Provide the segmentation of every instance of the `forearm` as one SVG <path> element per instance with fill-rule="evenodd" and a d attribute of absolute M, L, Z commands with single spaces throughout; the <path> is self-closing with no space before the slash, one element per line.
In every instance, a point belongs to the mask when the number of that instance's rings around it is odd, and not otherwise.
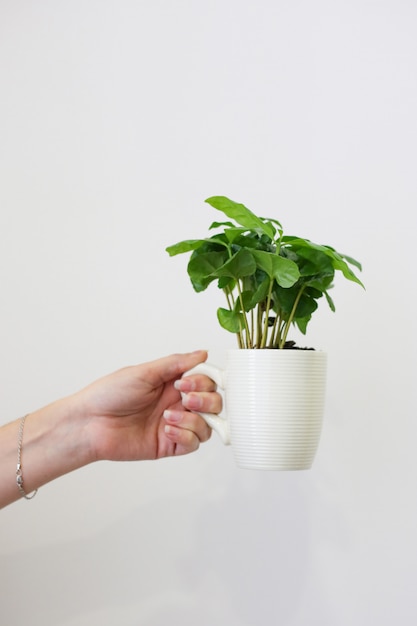
<path fill-rule="evenodd" d="M 88 443 L 88 438 L 83 436 L 84 428 L 83 418 L 79 413 L 78 409 L 72 397 L 68 397 L 29 414 L 25 422 L 23 433 L 21 460 L 23 483 L 24 490 L 27 494 L 47 483 L 65 474 L 81 467 L 91 462 L 92 458 Z M 22 497 L 17 485 L 16 478 L 18 439 L 20 420 L 16 420 L 0 428 L 0 508 L 5 506 Z"/>
<path fill-rule="evenodd" d="M 29 494 L 46 483 L 97 460 L 111 460 L 128 461 L 160 458 L 187 454 L 197 449 L 200 443 L 208 439 L 211 431 L 202 418 L 192 410 L 213 413 L 221 410 L 221 398 L 214 390 L 214 382 L 198 374 L 180 390 L 187 393 L 191 391 L 199 398 L 198 406 L 190 406 L 191 398 L 185 406 L 181 404 L 181 394 L 175 383 L 182 375 L 207 358 L 205 350 L 191 353 L 168 356 L 146 364 L 126 367 L 98 380 L 76 393 L 29 414 L 24 423 L 21 451 L 21 467 L 24 492 Z M 20 498 L 21 494 L 16 479 L 21 421 L 17 420 L 0 428 L 0 508 Z"/>

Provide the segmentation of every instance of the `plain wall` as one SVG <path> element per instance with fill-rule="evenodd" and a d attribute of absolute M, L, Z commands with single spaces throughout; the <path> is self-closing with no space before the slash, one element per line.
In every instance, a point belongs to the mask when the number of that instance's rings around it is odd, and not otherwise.
<path fill-rule="evenodd" d="M 204 236 L 208 225 L 219 216 L 203 201 L 208 195 L 227 195 L 255 211 L 281 220 L 287 232 L 328 244 L 363 261 L 366 291 L 339 278 L 334 289 L 335 315 L 322 303 L 305 342 L 328 352 L 329 367 L 325 422 L 318 456 L 312 471 L 296 473 L 253 472 L 236 469 L 231 452 L 215 436 L 191 457 L 136 464 L 97 463 L 42 488 L 34 500 L 15 503 L 0 513 L 0 623 L 9 626 L 164 626 L 168 624 L 232 626 L 384 626 L 416 624 L 416 358 L 415 301 L 417 86 L 416 3 L 411 0 L 272 0 L 253 2 L 245 0 L 116 0 L 0 0 L 0 419 L 3 424 L 68 393 L 119 367 L 179 351 L 208 348 L 210 360 L 222 366 L 226 349 L 235 346 L 235 338 L 218 328 L 215 311 L 224 302 L 217 290 L 195 295 L 186 275 L 186 258 L 169 259 L 164 247 L 181 239 Z"/>

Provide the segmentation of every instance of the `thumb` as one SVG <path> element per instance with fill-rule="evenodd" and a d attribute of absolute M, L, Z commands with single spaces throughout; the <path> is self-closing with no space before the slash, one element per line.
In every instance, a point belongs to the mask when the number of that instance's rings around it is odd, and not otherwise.
<path fill-rule="evenodd" d="M 206 350 L 199 350 L 189 353 L 180 353 L 171 355 L 148 363 L 148 378 L 150 382 L 156 385 L 175 380 L 181 377 L 184 373 L 198 364 L 206 361 L 208 355 Z"/>

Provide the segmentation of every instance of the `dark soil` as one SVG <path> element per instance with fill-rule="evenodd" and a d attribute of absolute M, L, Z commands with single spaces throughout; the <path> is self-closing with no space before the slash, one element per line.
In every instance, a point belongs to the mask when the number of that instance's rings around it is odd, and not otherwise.
<path fill-rule="evenodd" d="M 315 350 L 314 348 L 308 347 L 300 347 L 296 345 L 295 341 L 286 341 L 283 349 L 305 350 Z"/>

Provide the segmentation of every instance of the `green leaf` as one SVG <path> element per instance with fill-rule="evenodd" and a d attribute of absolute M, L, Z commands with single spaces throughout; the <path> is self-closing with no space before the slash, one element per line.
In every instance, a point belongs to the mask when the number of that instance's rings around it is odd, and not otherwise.
<path fill-rule="evenodd" d="M 238 234 L 234 239 L 232 243 L 236 246 L 244 248 L 257 249 L 263 249 L 271 252 L 271 240 L 265 234 L 261 237 L 248 234 L 245 229 L 241 229 L 241 233 L 246 233 L 246 234 Z M 267 242 L 264 241 L 265 238 Z"/>
<path fill-rule="evenodd" d="M 216 278 L 213 273 L 224 263 L 224 259 L 227 258 L 226 250 L 223 254 L 218 251 L 216 252 L 210 252 L 194 255 L 190 260 L 187 267 L 187 270 L 192 283 L 195 290 L 199 292 L 205 290 L 210 283 Z"/>
<path fill-rule="evenodd" d="M 227 249 L 229 243 L 223 234 L 218 234 L 209 238 L 203 239 L 194 239 L 182 241 L 167 247 L 166 250 L 171 257 L 180 254 L 195 251 L 201 248 L 203 252 L 214 251 L 218 249 L 218 247 Z"/>
<path fill-rule="evenodd" d="M 328 304 L 333 313 L 334 311 L 335 313 L 336 309 L 333 300 L 330 296 L 326 290 L 324 293 L 324 294 Z"/>
<path fill-rule="evenodd" d="M 348 264 L 344 259 L 348 259 L 348 257 L 341 255 L 331 247 L 312 243 L 311 241 L 304 239 L 285 236 L 282 240 L 284 244 L 289 244 L 296 249 L 301 248 L 323 252 L 331 260 L 333 268 L 342 272 L 342 273 L 347 279 L 364 287 L 364 285 L 351 269 Z"/>
<path fill-rule="evenodd" d="M 241 240 L 242 233 L 246 232 L 244 228 L 234 227 L 233 228 L 229 228 L 225 229 L 224 233 L 229 243 L 234 243 L 239 237 Z"/>
<path fill-rule="evenodd" d="M 306 247 L 297 249 L 298 263 L 297 263 L 300 268 L 300 272 L 301 276 L 305 276 L 326 275 L 333 276 L 334 272 L 333 266 L 331 258 L 327 254 L 320 250 L 314 248 Z"/>
<path fill-rule="evenodd" d="M 362 264 L 358 261 L 352 257 L 342 254 L 339 253 L 342 258 L 346 260 L 349 264 L 354 266 L 360 270 L 361 272 L 362 270 Z"/>
<path fill-rule="evenodd" d="M 308 286 L 308 288 L 318 289 L 317 290 L 323 293 L 332 286 L 334 275 L 334 271 L 330 274 L 319 274 L 309 277 L 302 277 L 302 282 Z"/>
<path fill-rule="evenodd" d="M 222 276 L 218 281 L 218 288 L 220 289 L 224 289 L 229 288 L 229 291 L 233 289 L 236 283 L 235 279 L 231 277 L 227 276 Z"/>
<path fill-rule="evenodd" d="M 294 322 L 299 329 L 302 334 L 306 336 L 307 328 L 308 324 L 311 319 L 311 315 L 310 317 L 302 318 L 297 318 Z"/>
<path fill-rule="evenodd" d="M 334 253 L 333 259 L 333 266 L 335 270 L 341 271 L 344 276 L 349 280 L 358 284 L 364 288 L 363 284 L 360 280 L 354 273 L 345 261 L 337 254 L 339 253 Z"/>
<path fill-rule="evenodd" d="M 252 253 L 257 263 L 258 267 L 265 271 L 270 278 L 274 278 L 281 287 L 289 288 L 296 283 L 300 276 L 300 273 L 296 263 L 289 259 L 280 256 L 275 253 L 271 253 L 259 250 L 253 250 Z"/>
<path fill-rule="evenodd" d="M 282 225 L 278 220 L 271 218 L 260 218 L 266 221 L 276 225 L 280 235 L 284 234 L 283 233 L 283 229 Z"/>
<path fill-rule="evenodd" d="M 216 269 L 213 274 L 217 277 L 225 276 L 229 276 L 237 280 L 246 276 L 252 275 L 256 270 L 256 264 L 251 252 L 242 248 L 229 260 L 221 266 Z"/>
<path fill-rule="evenodd" d="M 215 229 L 223 226 L 227 227 L 226 226 L 234 228 L 235 226 L 236 225 L 231 222 L 219 222 L 215 221 L 209 226 L 209 230 Z"/>
<path fill-rule="evenodd" d="M 234 311 L 231 311 L 221 307 L 217 311 L 217 317 L 219 322 L 222 327 L 230 332 L 235 333 L 239 333 L 242 327 L 241 322 L 242 318 L 241 314 Z"/>
<path fill-rule="evenodd" d="M 253 291 L 243 291 L 240 295 L 236 300 L 235 305 L 235 311 L 241 311 L 243 308 L 243 311 L 247 312 L 254 308 L 253 297 Z"/>
<path fill-rule="evenodd" d="M 295 314 L 295 319 L 302 318 L 300 319 L 306 318 L 310 318 L 312 314 L 318 307 L 318 305 L 315 298 L 311 297 L 304 292 L 299 301 Z"/>
<path fill-rule="evenodd" d="M 267 275 L 260 283 L 257 288 L 255 292 L 253 292 L 252 300 L 252 304 L 251 308 L 254 308 L 260 301 L 266 300 L 268 293 L 271 279 Z"/>
<path fill-rule="evenodd" d="M 174 256 L 183 253 L 189 252 L 194 250 L 201 246 L 206 240 L 198 239 L 194 239 L 190 240 L 185 240 L 177 243 L 173 245 L 167 247 L 166 250 L 170 256 Z"/>
<path fill-rule="evenodd" d="M 275 311 L 281 313 L 285 320 L 288 317 L 292 310 L 296 300 L 298 294 L 300 290 L 300 286 L 297 284 L 289 288 L 285 288 L 275 285 L 273 291 L 273 299 L 274 307 L 273 307 Z"/>
<path fill-rule="evenodd" d="M 214 196 L 204 200 L 214 208 L 223 212 L 226 216 L 235 220 L 239 224 L 245 227 L 245 228 L 266 233 L 271 239 L 275 238 L 276 230 L 270 221 L 266 223 L 247 208 L 243 204 L 237 203 L 224 196 Z"/>

